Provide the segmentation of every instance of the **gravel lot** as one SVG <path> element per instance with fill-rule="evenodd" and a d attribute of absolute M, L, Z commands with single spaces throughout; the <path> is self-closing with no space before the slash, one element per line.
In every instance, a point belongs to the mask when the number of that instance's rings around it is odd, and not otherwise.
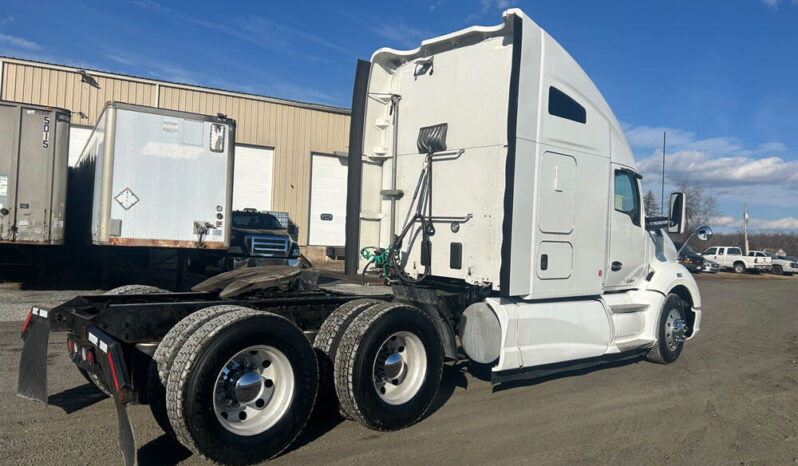
<path fill-rule="evenodd" d="M 420 424 L 395 433 L 375 432 L 336 418 L 315 417 L 295 446 L 271 464 L 430 464 L 456 461 L 465 464 L 571 464 L 575 463 L 764 464 L 798 463 L 798 277 L 755 280 L 741 280 L 721 274 L 713 277 L 700 276 L 699 281 L 705 304 L 701 335 L 688 343 L 680 360 L 666 367 L 640 361 L 552 378 L 493 392 L 489 383 L 470 374 L 464 365 L 447 366 L 439 399 L 431 415 Z M 53 302 L 73 295 L 74 291 L 28 292 L 0 288 L 0 332 L 0 457 L 5 464 L 120 464 L 122 459 L 117 447 L 117 422 L 113 403 L 88 385 L 68 361 L 62 333 L 51 338 L 49 359 L 50 407 L 15 398 L 21 319 L 29 303 Z M 140 464 L 207 464 L 161 433 L 145 405 L 130 408 L 138 445 Z"/>

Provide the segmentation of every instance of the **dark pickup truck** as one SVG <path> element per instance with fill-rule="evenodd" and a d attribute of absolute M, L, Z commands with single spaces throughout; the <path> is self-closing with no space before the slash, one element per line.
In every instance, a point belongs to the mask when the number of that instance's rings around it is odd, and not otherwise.
<path fill-rule="evenodd" d="M 263 212 L 249 208 L 232 212 L 232 219 L 230 245 L 227 252 L 199 251 L 189 259 L 189 269 L 196 272 L 204 272 L 208 266 L 217 267 L 225 271 L 249 266 L 284 265 L 299 267 L 301 256 L 299 246 L 296 240 L 297 233 L 296 228 L 285 213 L 277 212 Z"/>

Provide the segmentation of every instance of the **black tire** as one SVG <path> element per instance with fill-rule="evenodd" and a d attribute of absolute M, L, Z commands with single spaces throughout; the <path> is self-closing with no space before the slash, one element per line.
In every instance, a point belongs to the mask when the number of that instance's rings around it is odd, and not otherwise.
<path fill-rule="evenodd" d="M 657 328 L 657 342 L 649 351 L 646 356 L 649 361 L 661 364 L 669 364 L 675 361 L 680 355 L 682 351 L 684 343 L 683 341 L 676 343 L 674 348 L 669 347 L 668 340 L 671 335 L 672 330 L 667 322 L 669 313 L 674 310 L 679 314 L 679 318 L 684 321 L 686 320 L 687 304 L 681 297 L 675 294 L 668 294 L 663 304 L 658 321 Z"/>
<path fill-rule="evenodd" d="M 784 273 L 782 267 L 778 265 L 776 265 L 772 267 L 772 273 L 776 274 L 777 275 L 783 275 Z"/>
<path fill-rule="evenodd" d="M 169 420 L 166 405 L 166 385 L 169 373 L 176 354 L 194 332 L 208 321 L 224 313 L 243 309 L 239 306 L 229 305 L 218 305 L 202 309 L 189 315 L 173 326 L 160 342 L 154 354 L 148 369 L 147 384 L 147 396 L 152 414 L 159 425 L 167 434 L 174 435 L 174 431 Z"/>
<path fill-rule="evenodd" d="M 94 373 L 90 373 L 79 367 L 77 367 L 82 376 L 92 385 L 97 389 L 106 395 L 110 397 L 113 395 L 109 387 Z"/>
<path fill-rule="evenodd" d="M 118 287 L 108 291 L 103 294 L 106 295 L 121 295 L 144 294 L 148 294 L 165 293 L 168 291 L 154 286 L 147 285 L 133 284 Z"/>
<path fill-rule="evenodd" d="M 746 270 L 745 264 L 741 262 L 736 262 L 738 263 L 734 263 L 733 268 L 734 272 L 738 274 L 743 274 Z"/>
<path fill-rule="evenodd" d="M 313 409 L 318 389 L 318 368 L 314 350 L 300 329 L 283 317 L 261 311 L 244 310 L 225 313 L 207 322 L 192 334 L 179 351 L 172 365 L 167 384 L 167 409 L 170 422 L 179 441 L 193 452 L 213 461 L 228 464 L 248 464 L 265 461 L 277 455 L 290 445 L 304 427 Z M 285 412 L 266 430 L 253 435 L 240 435 L 229 430 L 221 424 L 215 413 L 214 400 L 217 378 L 230 359 L 241 351 L 256 345 L 268 345 L 280 351 L 289 363 L 293 374 L 293 392 Z"/>
<path fill-rule="evenodd" d="M 370 299 L 358 299 L 343 304 L 337 308 L 326 318 L 315 337 L 313 345 L 319 361 L 319 404 L 337 402 L 333 376 L 334 363 L 339 343 L 345 331 L 352 321 L 364 311 L 381 301 Z"/>
<path fill-rule="evenodd" d="M 345 332 L 339 344 L 334 365 L 335 386 L 342 411 L 352 419 L 371 429 L 383 431 L 397 430 L 415 424 L 425 415 L 435 398 L 442 376 L 444 353 L 441 339 L 433 321 L 426 313 L 409 305 L 389 303 L 380 303 L 369 308 L 355 318 Z M 407 401 L 389 404 L 380 395 L 374 381 L 374 368 L 381 348 L 398 332 L 412 333 L 422 344 L 426 363 L 426 370 L 416 392 Z"/>

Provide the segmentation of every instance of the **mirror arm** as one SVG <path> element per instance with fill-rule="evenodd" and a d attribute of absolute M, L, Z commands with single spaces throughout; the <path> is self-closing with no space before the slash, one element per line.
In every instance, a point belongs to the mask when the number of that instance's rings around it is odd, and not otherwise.
<path fill-rule="evenodd" d="M 688 243 L 691 238 L 696 235 L 696 233 L 692 233 L 684 242 L 682 246 L 677 252 L 677 256 L 680 255 L 681 252 Z"/>
<path fill-rule="evenodd" d="M 651 231 L 656 231 L 667 227 L 669 218 L 667 217 L 646 217 L 645 222 L 645 226 L 646 230 Z"/>

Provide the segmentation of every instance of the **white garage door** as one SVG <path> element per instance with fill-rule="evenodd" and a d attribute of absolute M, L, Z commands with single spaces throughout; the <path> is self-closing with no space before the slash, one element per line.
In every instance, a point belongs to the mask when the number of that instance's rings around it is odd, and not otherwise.
<path fill-rule="evenodd" d="M 94 128 L 75 126 L 70 127 L 69 151 L 68 164 L 70 167 L 76 164 Z"/>
<path fill-rule="evenodd" d="M 241 210 L 245 208 L 253 208 L 259 210 L 271 210 L 271 204 L 273 173 L 273 160 L 274 150 L 270 148 L 236 145 L 235 151 L 233 206 L 234 210 Z"/>
<path fill-rule="evenodd" d="M 346 159 L 333 156 L 318 154 L 312 154 L 311 193 L 310 204 L 309 245 L 326 246 L 345 246 L 345 239 L 347 176 L 348 169 Z"/>

